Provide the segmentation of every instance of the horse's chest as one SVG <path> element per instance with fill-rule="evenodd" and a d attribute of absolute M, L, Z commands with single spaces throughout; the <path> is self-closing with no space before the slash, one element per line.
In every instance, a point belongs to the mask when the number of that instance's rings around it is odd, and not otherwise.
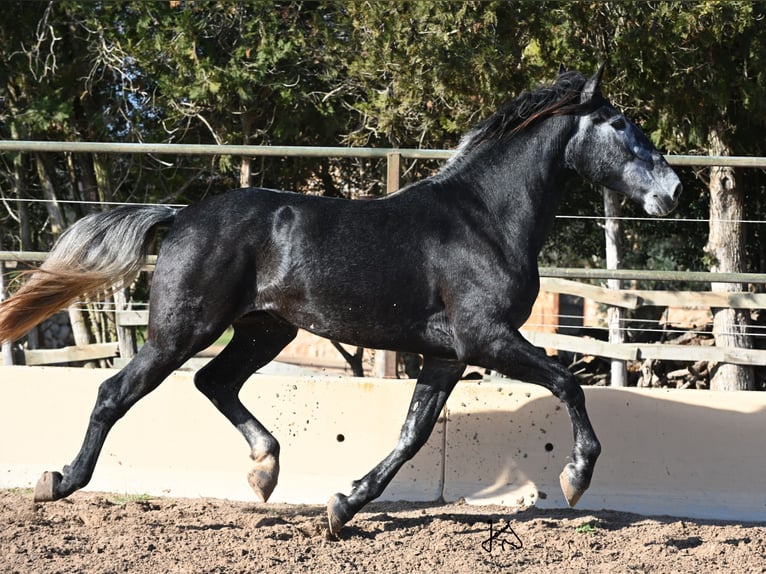
<path fill-rule="evenodd" d="M 517 327 L 524 323 L 529 316 L 539 291 L 539 279 L 536 268 L 517 270 L 499 267 L 489 272 L 478 272 L 466 274 L 463 280 L 455 283 L 455 290 L 450 298 L 461 314 L 484 321 L 504 323 Z"/>

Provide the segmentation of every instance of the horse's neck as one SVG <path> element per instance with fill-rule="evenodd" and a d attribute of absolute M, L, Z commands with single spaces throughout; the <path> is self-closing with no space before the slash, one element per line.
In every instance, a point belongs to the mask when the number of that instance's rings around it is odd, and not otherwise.
<path fill-rule="evenodd" d="M 477 158 L 483 165 L 483 169 L 472 169 L 478 176 L 473 192 L 479 195 L 504 242 L 511 246 L 521 244 L 529 246 L 530 256 L 536 258 L 549 232 L 567 180 L 570 174 L 564 167 L 564 152 L 566 145 L 563 127 L 554 130 L 536 129 L 530 135 L 522 134 L 501 148 L 499 144 L 490 157 Z"/>

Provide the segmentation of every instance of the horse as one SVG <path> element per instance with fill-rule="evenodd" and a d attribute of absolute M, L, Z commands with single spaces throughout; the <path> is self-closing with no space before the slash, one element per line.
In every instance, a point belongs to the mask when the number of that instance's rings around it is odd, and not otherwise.
<path fill-rule="evenodd" d="M 64 471 L 44 472 L 34 491 L 36 502 L 62 499 L 88 483 L 109 430 L 130 408 L 193 355 L 211 344 L 231 325 L 234 336 L 221 353 L 195 374 L 194 384 L 245 437 L 254 463 L 248 479 L 259 501 L 267 501 L 278 481 L 280 444 L 240 401 L 237 394 L 252 374 L 275 358 L 301 328 L 326 338 L 360 346 L 422 354 L 423 362 L 397 444 L 385 458 L 352 486 L 349 494 L 333 494 L 326 505 L 327 530 L 335 537 L 363 506 L 380 496 L 395 474 L 425 444 L 449 396 L 468 364 L 545 387 L 566 406 L 573 430 L 572 458 L 560 474 L 560 486 L 569 505 L 574 506 L 590 484 L 601 446 L 588 417 L 583 390 L 566 368 L 524 339 L 518 329 L 527 320 L 539 289 L 537 259 L 568 181 L 577 176 L 631 197 L 651 216 L 665 215 L 675 209 L 682 187 L 678 177 L 645 135 L 601 94 L 603 64 L 590 78 L 574 71 L 560 71 L 554 82 L 523 92 L 464 135 L 451 159 L 436 173 L 382 198 L 358 201 L 259 188 L 235 189 L 186 207 L 123 206 L 80 219 L 61 236 L 47 259 L 0 308 L 0 340 L 15 340 L 37 323 L 83 294 L 125 285 L 135 277 L 158 230 L 164 230 L 151 286 L 147 340 L 130 362 L 100 385 L 81 449 Z"/>

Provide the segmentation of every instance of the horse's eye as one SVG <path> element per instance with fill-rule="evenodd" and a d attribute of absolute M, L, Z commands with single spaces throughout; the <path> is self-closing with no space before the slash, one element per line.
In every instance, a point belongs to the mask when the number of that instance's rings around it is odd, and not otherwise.
<path fill-rule="evenodd" d="M 626 122 L 624 118 L 620 116 L 621 117 L 617 117 L 610 121 L 610 125 L 616 130 L 620 131 L 625 130 L 627 126 Z"/>

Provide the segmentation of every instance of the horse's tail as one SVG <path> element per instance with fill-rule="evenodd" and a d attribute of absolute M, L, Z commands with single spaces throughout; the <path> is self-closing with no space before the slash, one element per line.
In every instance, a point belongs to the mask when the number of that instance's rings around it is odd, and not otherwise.
<path fill-rule="evenodd" d="M 110 211 L 91 215 L 79 220 L 61 236 L 46 260 L 10 298 L 0 303 L 0 341 L 12 341 L 24 335 L 28 330 L 85 294 L 96 294 L 112 287 L 128 284 L 141 269 L 156 225 L 174 220 L 178 210 L 162 206 L 123 206 Z"/>

